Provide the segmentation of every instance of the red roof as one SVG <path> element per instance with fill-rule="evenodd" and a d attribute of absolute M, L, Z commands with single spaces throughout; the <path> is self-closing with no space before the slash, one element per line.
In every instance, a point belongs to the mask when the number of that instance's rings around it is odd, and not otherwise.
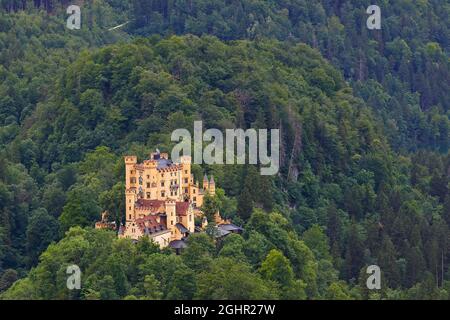
<path fill-rule="evenodd" d="M 159 216 L 153 216 L 149 215 L 142 218 L 138 219 L 135 221 L 136 225 L 140 228 L 142 232 L 145 232 L 146 227 L 148 231 L 150 233 L 152 233 L 162 231 L 167 229 L 167 228 L 161 220 Z"/>
<path fill-rule="evenodd" d="M 165 211 L 165 202 L 162 200 L 152 200 L 138 199 L 136 204 L 136 208 L 140 209 L 144 209 L 148 210 L 152 212 L 159 212 L 161 213 Z"/>
<path fill-rule="evenodd" d="M 166 202 L 163 200 L 153 200 L 139 199 L 136 203 L 136 208 L 139 209 L 148 211 L 154 214 L 163 213 L 167 212 L 166 211 L 166 205 L 165 207 Z M 176 202 L 176 214 L 179 215 L 185 216 L 187 215 L 190 204 L 187 202 Z"/>
<path fill-rule="evenodd" d="M 138 204 L 146 207 L 153 206 L 158 207 L 164 205 L 165 201 L 161 200 L 154 200 L 138 199 L 137 202 Z"/>
<path fill-rule="evenodd" d="M 181 215 L 186 216 L 188 212 L 189 206 L 190 204 L 187 202 L 176 202 L 176 211 L 177 215 Z"/>

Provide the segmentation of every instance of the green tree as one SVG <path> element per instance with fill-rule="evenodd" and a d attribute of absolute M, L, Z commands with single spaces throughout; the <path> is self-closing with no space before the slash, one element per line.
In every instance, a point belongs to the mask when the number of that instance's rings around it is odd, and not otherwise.
<path fill-rule="evenodd" d="M 280 251 L 274 249 L 269 252 L 266 258 L 262 263 L 261 267 L 259 271 L 265 279 L 266 279 L 278 282 L 282 287 L 287 287 L 293 282 L 294 274 L 290 262 Z"/>
<path fill-rule="evenodd" d="M 26 244 L 29 262 L 30 267 L 34 265 L 38 262 L 38 258 L 41 253 L 47 248 L 50 243 L 59 239 L 59 226 L 57 221 L 55 218 L 48 214 L 46 210 L 41 208 L 34 211 L 28 223 L 26 234 Z"/>
<path fill-rule="evenodd" d="M 219 199 L 215 196 L 210 195 L 207 193 L 204 197 L 203 203 L 202 210 L 207 218 L 208 219 L 208 223 L 215 224 L 215 214 L 219 211 L 220 203 Z"/>
<path fill-rule="evenodd" d="M 7 289 L 18 279 L 18 275 L 16 271 L 13 269 L 7 269 L 1 274 L 0 281 L 0 293 L 5 291 Z"/>
<path fill-rule="evenodd" d="M 197 279 L 198 289 L 196 294 L 196 298 L 201 299 L 211 299 L 215 300 L 222 299 L 238 300 L 271 299 L 277 298 L 278 291 L 271 282 L 265 281 L 256 274 L 251 272 L 250 266 L 243 263 L 239 263 L 232 259 L 226 258 L 218 258 L 212 262 L 209 268 L 199 274 Z"/>
<path fill-rule="evenodd" d="M 186 265 L 194 270 L 202 270 L 211 262 L 216 249 L 212 239 L 208 235 L 204 233 L 194 234 L 189 237 L 187 243 L 187 248 L 183 250 L 181 257 Z"/>
<path fill-rule="evenodd" d="M 159 300 L 161 299 L 163 295 L 161 291 L 160 290 L 160 282 L 156 279 L 154 275 L 146 275 L 144 279 L 144 281 L 145 299 L 152 300 Z"/>
<path fill-rule="evenodd" d="M 91 225 L 95 220 L 99 219 L 101 210 L 99 206 L 94 191 L 83 186 L 76 186 L 68 192 L 67 198 L 67 202 L 59 219 L 61 230 L 66 231 L 73 226 L 81 226 L 83 227 Z"/>

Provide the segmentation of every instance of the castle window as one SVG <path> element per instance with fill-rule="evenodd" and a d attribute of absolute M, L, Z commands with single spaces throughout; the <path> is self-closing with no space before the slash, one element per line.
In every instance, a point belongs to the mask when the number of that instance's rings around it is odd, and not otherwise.
<path fill-rule="evenodd" d="M 130 205 L 129 210 L 131 210 L 131 206 Z"/>
<path fill-rule="evenodd" d="M 150 188 L 150 183 L 148 182 L 147 184 L 147 188 Z"/>
<path fill-rule="evenodd" d="M 171 221 L 171 225 L 173 226 L 173 221 Z"/>
<path fill-rule="evenodd" d="M 150 175 L 147 175 L 147 179 L 150 179 Z"/>
<path fill-rule="evenodd" d="M 131 220 L 131 213 L 129 216 L 129 220 Z"/>
<path fill-rule="evenodd" d="M 196 201 L 196 197 L 193 197 L 193 201 Z"/>
<path fill-rule="evenodd" d="M 185 192 L 187 195 L 188 192 L 188 188 L 185 188 Z"/>
<path fill-rule="evenodd" d="M 134 184 L 135 182 L 136 184 L 136 178 L 135 177 L 131 177 L 130 179 L 130 183 Z"/>
<path fill-rule="evenodd" d="M 164 187 L 164 181 L 161 181 L 161 187 Z"/>
<path fill-rule="evenodd" d="M 195 194 L 196 193 L 196 189 L 193 189 L 193 193 Z"/>
<path fill-rule="evenodd" d="M 161 193 L 161 197 L 165 197 L 165 192 L 163 190 Z"/>
<path fill-rule="evenodd" d="M 150 199 L 151 198 L 151 194 L 152 193 L 148 192 L 147 192 L 146 196 L 147 194 L 147 199 Z"/>
<path fill-rule="evenodd" d="M 184 181 L 187 185 L 188 182 L 188 178 L 185 178 Z"/>
<path fill-rule="evenodd" d="M 188 174 L 188 172 L 189 171 L 185 170 L 185 174 Z"/>

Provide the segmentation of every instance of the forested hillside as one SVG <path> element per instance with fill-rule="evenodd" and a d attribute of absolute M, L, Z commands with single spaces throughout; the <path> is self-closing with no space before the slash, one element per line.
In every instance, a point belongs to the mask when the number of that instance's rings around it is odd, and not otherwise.
<path fill-rule="evenodd" d="M 4 12 L 0 14 L 0 148 L 0 293 L 6 299 L 53 299 L 57 298 L 106 299 L 284 299 L 450 299 L 449 258 L 450 193 L 449 120 L 449 5 L 433 1 L 383 1 L 383 31 L 367 31 L 364 1 L 266 1 L 96 1 L 88 5 L 89 18 L 81 30 L 72 32 L 64 28 L 64 9 L 55 1 L 29 2 L 26 8 L 10 1 L 0 2 Z M 208 128 L 281 128 L 281 173 L 275 177 L 262 177 L 254 166 L 194 166 L 194 173 L 199 180 L 204 172 L 214 175 L 219 188 L 216 202 L 224 216 L 245 228 L 243 236 L 233 235 L 216 245 L 207 234 L 192 236 L 181 257 L 143 241 L 134 246 L 129 240 L 117 240 L 113 232 L 91 230 L 103 210 L 108 210 L 119 224 L 123 220 L 124 194 L 123 154 L 137 154 L 141 160 L 156 148 L 171 151 L 170 133 L 177 128 L 193 129 L 193 121 L 201 119 Z M 379 264 L 383 273 L 383 289 L 374 293 L 365 288 L 365 266 Z M 83 290 L 71 293 L 65 286 L 66 266 L 77 263 L 83 271 Z M 107 28 L 130 19 L 126 32 L 108 32 Z"/>
<path fill-rule="evenodd" d="M 130 32 L 146 35 L 156 33 L 164 35 L 190 33 L 198 35 L 211 34 L 225 40 L 238 39 L 260 39 L 266 37 L 295 42 L 304 42 L 321 51 L 326 58 L 339 68 L 355 89 L 355 94 L 364 98 L 382 120 L 386 133 L 397 150 L 438 149 L 445 152 L 450 147 L 448 113 L 450 109 L 450 100 L 447 94 L 450 90 L 450 66 L 448 58 L 450 47 L 450 5 L 448 1 L 433 0 L 427 1 L 398 0 L 392 1 L 346 0 L 332 1 L 286 0 L 274 1 L 256 0 L 230 1 L 188 0 L 162 1 L 133 0 Z M 380 5 L 382 12 L 382 31 L 368 30 L 366 26 L 367 15 L 365 10 L 372 4 Z"/>

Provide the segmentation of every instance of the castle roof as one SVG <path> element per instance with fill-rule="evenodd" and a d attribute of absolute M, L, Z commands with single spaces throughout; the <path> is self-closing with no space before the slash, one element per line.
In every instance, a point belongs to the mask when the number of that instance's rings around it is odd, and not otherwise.
<path fill-rule="evenodd" d="M 163 205 L 165 201 L 163 200 L 155 200 L 157 199 L 152 200 L 144 199 L 138 199 L 137 202 L 137 204 L 144 206 L 159 206 Z"/>
<path fill-rule="evenodd" d="M 218 227 L 223 230 L 233 232 L 238 232 L 243 231 L 243 228 L 240 227 L 233 224 L 222 224 L 218 226 Z"/>
<path fill-rule="evenodd" d="M 170 247 L 174 249 L 182 249 L 187 247 L 187 244 L 182 240 L 174 240 L 176 241 L 171 241 L 169 244 Z"/>
<path fill-rule="evenodd" d="M 187 216 L 185 215 L 187 215 L 190 204 L 187 202 L 176 202 L 176 211 L 177 215 Z"/>
<path fill-rule="evenodd" d="M 136 220 L 135 222 L 137 226 L 144 234 L 149 235 L 163 231 L 167 231 L 167 228 L 162 222 L 159 216 L 152 216 L 150 215 Z"/>
<path fill-rule="evenodd" d="M 183 224 L 179 223 L 178 223 L 175 225 L 181 233 L 189 233 L 189 231 Z"/>
<path fill-rule="evenodd" d="M 162 200 L 156 200 L 138 199 L 136 202 L 136 210 L 143 210 L 147 211 L 151 214 L 161 214 L 166 212 L 166 201 Z M 189 202 L 178 202 L 172 201 L 175 202 L 176 210 L 176 214 L 182 216 L 187 216 L 190 204 Z"/>
<path fill-rule="evenodd" d="M 173 166 L 173 162 L 170 160 L 164 159 L 161 159 L 157 160 L 157 169 L 159 170 Z"/>
<path fill-rule="evenodd" d="M 152 213 L 161 213 L 165 212 L 165 201 L 161 200 L 154 200 L 138 199 L 136 202 L 136 209 L 144 210 L 149 211 Z"/>
<path fill-rule="evenodd" d="M 216 232 L 215 237 L 220 238 L 224 237 L 232 233 L 239 233 L 243 231 L 243 229 L 233 224 L 221 224 L 216 227 Z"/>
<path fill-rule="evenodd" d="M 216 227 L 216 230 L 215 237 L 219 238 L 224 237 L 230 234 L 231 232 L 232 231 L 228 231 L 218 227 Z"/>

